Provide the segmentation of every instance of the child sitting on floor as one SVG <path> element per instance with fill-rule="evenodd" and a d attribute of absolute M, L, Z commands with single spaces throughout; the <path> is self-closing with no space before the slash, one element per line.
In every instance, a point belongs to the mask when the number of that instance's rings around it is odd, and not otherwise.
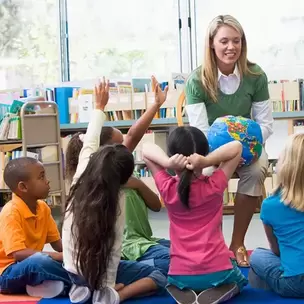
<path fill-rule="evenodd" d="M 125 212 L 125 225 L 122 249 L 122 253 L 123 259 L 142 262 L 154 267 L 162 272 L 167 277 L 170 262 L 169 253 L 170 241 L 167 240 L 154 238 L 148 218 L 148 208 L 153 211 L 158 212 L 161 208 L 161 203 L 157 195 L 143 182 L 137 178 L 137 174 L 136 171 L 125 186 L 124 192 L 126 201 Z M 76 133 L 71 139 L 68 146 L 66 154 L 67 163 L 66 168 L 66 176 L 70 182 L 75 173 L 78 162 L 79 154 L 82 148 L 83 144 L 81 140 L 84 134 Z M 122 133 L 117 129 L 110 127 L 103 127 L 101 131 L 100 140 L 100 146 L 111 144 L 123 144 L 124 140 Z M 135 267 L 138 267 L 143 264 L 139 264 Z M 128 141 L 124 144 L 129 145 Z"/>
<path fill-rule="evenodd" d="M 259 248 L 253 251 L 250 260 L 251 269 L 249 273 L 249 282 L 252 287 L 257 288 L 269 289 L 284 297 L 304 298 L 304 194 L 304 134 L 298 134 L 291 137 L 285 148 L 280 156 L 276 167 L 277 177 L 277 185 L 272 195 L 266 199 L 262 204 L 260 217 L 264 225 L 265 232 L 271 249 L 267 249 Z"/>
<path fill-rule="evenodd" d="M 108 101 L 108 85 L 103 84 L 96 91 L 96 107 L 86 133 L 83 138 L 83 142 L 68 202 L 68 207 L 63 227 L 64 253 L 64 260 L 65 268 L 70 272 L 74 284 L 70 296 L 71 301 L 74 302 L 74 295 L 83 294 L 82 302 L 86 301 L 94 289 L 93 303 L 115 304 L 130 297 L 142 295 L 164 288 L 166 284 L 166 278 L 155 268 L 147 265 L 131 261 L 120 261 L 122 236 L 124 227 L 125 205 L 124 196 L 120 196 L 120 190 L 130 177 L 134 168 L 134 161 L 131 152 L 142 137 L 152 120 L 156 112 L 165 100 L 165 93 L 157 90 L 155 104 L 145 113 L 129 131 L 123 145 L 106 146 L 100 149 L 100 135 L 105 118 L 103 110 Z M 70 142 L 67 153 L 67 163 L 69 169 L 71 164 L 75 164 L 70 156 L 75 156 L 75 152 L 72 148 L 74 142 Z M 132 161 L 132 169 L 130 165 L 130 156 Z M 91 258 L 86 256 L 91 254 Z"/>
<path fill-rule="evenodd" d="M 35 159 L 27 157 L 23 157 L 10 161 L 5 168 L 4 173 L 4 181 L 13 193 L 12 200 L 6 204 L 0 214 L 0 293 L 5 294 L 27 294 L 34 297 L 51 298 L 61 295 L 64 291 L 70 289 L 71 283 L 68 274 L 62 266 L 62 244 L 59 232 L 48 205 L 40 199 L 46 199 L 50 189 L 49 182 L 46 177 L 43 165 Z M 43 252 L 44 245 L 50 243 L 52 247 L 56 252 Z"/>
<path fill-rule="evenodd" d="M 228 299 L 240 292 L 247 283 L 247 281 L 238 268 L 236 262 L 230 259 L 231 254 L 225 243 L 221 228 L 222 222 L 223 200 L 223 194 L 228 185 L 228 181 L 238 165 L 242 150 L 241 144 L 236 141 L 229 143 L 209 154 L 209 149 L 207 139 L 199 129 L 192 127 L 178 127 L 168 136 L 168 151 L 171 157 L 169 158 L 163 150 L 154 144 L 144 144 L 143 153 L 147 166 L 151 170 L 157 186 L 167 208 L 170 221 L 171 259 L 168 281 L 171 285 L 168 290 L 178 303 L 218 303 Z M 218 169 L 209 177 L 202 175 L 202 169 L 213 165 L 219 165 Z M 177 176 L 170 176 L 165 169 L 175 170 Z M 199 296 L 194 292 L 200 292 Z"/>

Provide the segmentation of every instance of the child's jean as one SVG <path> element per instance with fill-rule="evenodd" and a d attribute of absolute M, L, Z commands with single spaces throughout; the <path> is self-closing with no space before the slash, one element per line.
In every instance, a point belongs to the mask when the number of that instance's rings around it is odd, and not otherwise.
<path fill-rule="evenodd" d="M 151 266 L 138 262 L 126 260 L 121 260 L 118 267 L 116 280 L 116 284 L 123 283 L 121 284 L 128 285 L 144 278 L 151 278 L 155 283 L 158 287 L 160 293 L 162 293 L 166 287 L 167 281 L 166 277 L 158 270 Z M 69 273 L 72 283 L 79 286 L 87 286 L 85 280 L 79 276 L 71 273 Z"/>
<path fill-rule="evenodd" d="M 281 268 L 281 264 L 280 257 L 276 256 L 271 250 L 260 248 L 255 249 L 250 257 L 250 263 L 251 267 L 249 275 L 249 282 L 252 287 L 271 290 L 283 297 L 291 297 L 300 298 L 304 297 L 304 275 L 298 275 L 290 277 L 284 277 Z M 299 261 L 299 263 L 303 263 L 303 261 Z"/>
<path fill-rule="evenodd" d="M 166 276 L 167 276 L 169 268 L 170 260 L 170 241 L 168 240 L 163 239 L 158 241 L 159 245 L 155 245 L 150 247 L 144 254 L 144 255 L 137 260 L 138 261 L 154 267 L 158 269 L 160 271 Z"/>
<path fill-rule="evenodd" d="M 231 269 L 203 275 L 176 275 L 168 276 L 168 283 L 176 286 L 180 289 L 191 289 L 198 292 L 215 287 L 222 285 L 234 283 L 238 286 L 240 292 L 248 284 L 247 280 L 241 272 L 238 267 L 236 261 L 232 260 L 233 269 Z"/>
<path fill-rule="evenodd" d="M 37 253 L 33 255 L 20 262 L 15 263 L 6 268 L 0 277 L 0 293 L 5 294 L 26 294 L 26 285 L 36 286 L 40 284 L 46 280 L 60 281 L 64 282 L 67 290 L 71 287 L 71 282 L 67 271 L 63 268 L 61 263 L 54 260 L 46 254 L 41 253 Z"/>

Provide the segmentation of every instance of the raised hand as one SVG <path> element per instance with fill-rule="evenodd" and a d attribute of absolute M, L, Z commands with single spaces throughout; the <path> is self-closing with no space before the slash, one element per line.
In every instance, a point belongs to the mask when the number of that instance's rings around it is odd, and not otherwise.
<path fill-rule="evenodd" d="M 96 109 L 98 109 L 104 111 L 106 105 L 107 105 L 109 98 L 109 80 L 107 80 L 106 82 L 105 77 L 103 77 L 102 81 L 100 81 L 98 85 L 95 86 L 95 91 L 94 89 L 95 97 L 95 105 Z"/>
<path fill-rule="evenodd" d="M 185 169 L 187 164 L 187 157 L 181 154 L 176 154 L 169 158 L 168 163 L 168 168 L 177 171 L 181 171 Z"/>
<path fill-rule="evenodd" d="M 155 89 L 155 103 L 159 105 L 160 106 L 166 101 L 168 89 L 168 86 L 166 86 L 164 90 L 161 89 L 159 84 L 155 77 L 153 75 L 151 79 L 152 81 L 152 87 L 156 88 Z"/>
<path fill-rule="evenodd" d="M 206 158 L 196 153 L 195 153 L 187 157 L 187 163 L 186 167 L 189 171 L 190 170 L 202 169 L 208 166 L 208 164 L 205 160 Z"/>

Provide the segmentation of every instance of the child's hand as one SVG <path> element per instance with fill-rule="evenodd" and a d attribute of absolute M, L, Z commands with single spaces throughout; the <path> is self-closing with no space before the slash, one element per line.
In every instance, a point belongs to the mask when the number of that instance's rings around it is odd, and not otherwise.
<path fill-rule="evenodd" d="M 167 85 L 164 90 L 163 92 L 158 82 L 154 76 L 152 76 L 152 87 L 156 88 L 155 89 L 155 103 L 160 106 L 164 103 L 167 97 L 168 87 Z"/>
<path fill-rule="evenodd" d="M 189 171 L 190 170 L 202 169 L 209 166 L 205 160 L 206 158 L 196 153 L 195 153 L 187 157 L 187 163 L 186 167 Z"/>
<path fill-rule="evenodd" d="M 99 84 L 98 86 L 95 86 L 95 101 L 96 109 L 98 109 L 104 111 L 104 109 L 108 102 L 109 98 L 109 80 L 106 81 L 104 76 L 103 79 Z"/>
<path fill-rule="evenodd" d="M 53 259 L 53 260 L 61 262 L 63 261 L 63 253 L 61 252 L 51 252 L 47 254 Z"/>
<path fill-rule="evenodd" d="M 239 163 L 238 167 L 242 167 L 245 163 L 245 159 L 241 157 Z"/>
<path fill-rule="evenodd" d="M 187 164 L 187 157 L 184 156 L 180 154 L 176 154 L 169 158 L 168 163 L 168 169 L 171 169 L 177 171 L 181 171 L 185 169 Z"/>

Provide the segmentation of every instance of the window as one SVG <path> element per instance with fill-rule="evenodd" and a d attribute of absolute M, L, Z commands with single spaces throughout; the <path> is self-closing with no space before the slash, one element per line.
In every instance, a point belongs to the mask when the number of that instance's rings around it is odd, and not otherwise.
<path fill-rule="evenodd" d="M 58 0 L 48 0 L 40 1 L 28 0 L 24 1 L 20 0 L 2 0 L 0 3 L 0 89 L 23 88 L 41 84 L 53 84 L 60 81 L 60 58 L 59 53 Z"/>
<path fill-rule="evenodd" d="M 287 1 L 278 3 L 274 0 L 267 1 L 263 0 L 258 0 L 250 4 L 246 1 L 240 0 L 235 0 L 227 1 L 223 0 L 211 1 L 200 1 L 196 0 L 196 7 L 198 58 L 200 64 L 203 57 L 203 48 L 205 36 L 209 22 L 215 17 L 220 14 L 230 14 L 237 18 L 242 25 L 246 34 L 248 45 L 248 59 L 260 65 L 266 71 L 269 79 L 291 79 L 304 76 L 304 0 L 299 0 Z"/>
<path fill-rule="evenodd" d="M 113 0 L 109 1 L 103 0 L 68 0 L 67 10 L 68 14 L 70 65 L 71 80 L 91 79 L 105 75 L 109 77 L 116 78 L 136 76 L 141 77 L 150 76 L 153 72 L 159 77 L 168 77 L 171 72 L 179 72 L 178 21 L 178 0 L 156 0 L 152 1 L 134 0 Z"/>

